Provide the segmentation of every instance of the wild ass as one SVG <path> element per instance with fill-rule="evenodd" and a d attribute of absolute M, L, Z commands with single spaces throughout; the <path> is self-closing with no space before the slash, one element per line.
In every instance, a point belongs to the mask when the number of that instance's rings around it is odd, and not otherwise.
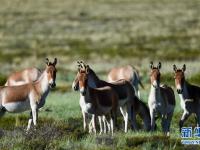
<path fill-rule="evenodd" d="M 140 98 L 139 84 L 143 89 L 144 87 L 141 81 L 138 70 L 137 70 L 133 67 L 129 65 L 126 66 L 120 67 L 116 67 L 111 69 L 108 74 L 108 82 L 112 82 L 122 79 L 124 79 L 130 82 L 133 86 L 135 90 L 137 96 Z"/>
<path fill-rule="evenodd" d="M 183 69 L 177 69 L 176 65 L 173 65 L 173 69 L 175 74 L 174 79 L 175 77 L 175 84 L 177 91 L 177 92 L 179 96 L 181 101 L 180 100 L 181 107 L 184 111 L 181 118 L 179 122 L 180 132 L 183 125 L 184 123 L 192 113 L 195 113 L 197 121 L 197 126 L 199 126 L 200 124 L 200 87 L 193 85 L 189 83 L 185 80 L 185 76 L 184 73 L 186 69 L 186 65 L 184 64 L 182 68 Z"/>
<path fill-rule="evenodd" d="M 172 88 L 171 88 L 166 85 L 160 85 L 160 78 L 161 74 L 160 73 L 161 65 L 160 61 L 157 67 L 154 67 L 153 62 L 151 62 L 150 65 L 151 72 L 150 76 L 151 84 L 151 88 L 148 100 L 148 104 L 150 109 L 151 121 L 151 130 L 153 131 L 155 128 L 155 120 L 156 114 L 160 115 L 162 119 L 162 123 L 161 123 L 163 131 L 165 134 L 169 135 L 170 127 L 171 120 L 173 115 L 175 104 L 175 96 L 173 91 Z"/>
<path fill-rule="evenodd" d="M 0 116 L 4 115 L 5 112 L 17 113 L 29 110 L 31 110 L 30 117 L 29 122 L 28 120 L 27 132 L 30 128 L 33 121 L 34 126 L 38 125 L 37 124 L 38 114 L 38 109 L 42 107 L 45 103 L 45 100 L 49 92 L 50 88 L 52 88 L 56 86 L 55 79 L 56 81 L 56 67 L 57 59 L 55 58 L 53 63 L 49 62 L 48 58 L 46 62 L 46 67 L 40 77 L 36 82 L 32 83 L 30 83 L 18 86 L 4 86 L 0 87 Z"/>
<path fill-rule="evenodd" d="M 113 136 L 113 121 L 115 116 L 116 118 L 116 113 L 118 105 L 118 97 L 116 93 L 111 87 L 107 86 L 99 88 L 91 88 L 88 84 L 88 70 L 87 66 L 85 70 L 83 70 L 79 68 L 78 70 L 77 79 L 80 92 L 80 104 L 82 111 L 84 123 L 84 129 L 86 125 L 86 118 L 85 114 L 92 114 L 92 123 L 93 129 L 96 135 L 96 120 L 97 116 L 108 116 L 110 121 L 108 128 L 111 129 L 112 134 Z M 106 132 L 106 126 L 105 119 L 103 119 L 104 121 L 104 132 Z M 102 128 L 101 121 L 100 119 L 100 129 L 101 129 L 100 133 L 102 132 Z"/>
<path fill-rule="evenodd" d="M 89 86 L 94 88 L 98 87 L 102 87 L 107 86 L 112 87 L 116 92 L 119 98 L 119 100 L 118 104 L 120 108 L 120 110 L 123 116 L 125 124 L 125 132 L 127 132 L 128 120 L 130 117 L 131 119 L 131 124 L 133 129 L 137 130 L 136 119 L 136 113 L 138 113 L 134 111 L 142 111 L 139 114 L 143 115 L 145 119 L 144 124 L 144 125 L 147 131 L 149 126 L 148 123 L 149 122 L 147 118 L 150 118 L 148 109 L 145 104 L 143 105 L 141 101 L 137 101 L 135 97 L 135 92 L 132 86 L 129 82 L 125 80 L 121 80 L 111 83 L 109 83 L 105 81 L 99 79 L 95 73 L 89 66 L 84 64 L 85 63 L 81 62 L 81 65 L 83 69 L 86 65 L 88 67 L 88 82 Z M 77 84 L 77 78 L 75 78 L 72 87 L 76 92 L 79 88 Z M 137 109 L 133 108 L 133 106 L 138 108 Z M 139 103 L 139 107 L 138 105 Z"/>
<path fill-rule="evenodd" d="M 32 82 L 34 82 L 39 79 L 39 78 L 42 73 L 38 68 L 32 67 L 34 68 L 28 68 L 21 71 L 20 71 L 13 73 L 10 75 L 9 76 L 5 85 L 6 86 L 13 86 L 26 84 Z"/>

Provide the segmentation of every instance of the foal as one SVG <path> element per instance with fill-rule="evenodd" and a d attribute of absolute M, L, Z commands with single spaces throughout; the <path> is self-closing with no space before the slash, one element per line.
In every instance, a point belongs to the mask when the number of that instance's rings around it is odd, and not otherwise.
<path fill-rule="evenodd" d="M 175 96 L 173 91 L 172 88 L 169 87 L 165 85 L 160 85 L 160 71 L 161 65 L 160 61 L 157 67 L 154 67 L 153 62 L 150 63 L 151 72 L 150 76 L 151 84 L 151 88 L 149 96 L 148 103 L 150 109 L 151 121 L 151 130 L 153 131 L 155 128 L 155 121 L 156 113 L 161 116 L 162 120 L 162 128 L 164 133 L 168 135 L 169 135 L 170 127 L 171 120 L 173 115 L 175 104 Z"/>
<path fill-rule="evenodd" d="M 83 69 L 88 68 L 88 85 L 93 88 L 98 88 L 106 86 L 112 87 L 111 88 L 117 93 L 118 97 L 118 103 L 121 113 L 123 116 L 125 124 L 125 132 L 127 132 L 128 123 L 128 119 L 131 119 L 131 124 L 133 129 L 137 130 L 136 119 L 136 113 L 134 107 L 133 109 L 133 105 L 135 100 L 135 92 L 133 87 L 130 82 L 125 80 L 121 80 L 111 83 L 105 82 L 107 81 L 100 80 L 94 71 L 87 65 L 82 62 L 78 62 L 80 68 L 81 67 Z M 75 91 L 79 90 L 79 87 L 77 83 L 77 77 L 76 77 L 73 82 L 72 87 Z M 144 113 L 146 112 L 145 110 Z"/>
<path fill-rule="evenodd" d="M 32 120 L 35 127 L 37 124 L 38 113 L 38 109 L 42 107 L 45 103 L 45 100 L 49 92 L 50 88 L 52 88 L 56 86 L 55 79 L 56 81 L 56 68 L 55 68 L 57 61 L 56 57 L 53 63 L 52 63 L 47 59 L 46 65 L 46 69 L 45 69 L 40 77 L 36 82 L 32 83 L 30 83 L 18 86 L 4 86 L 0 87 L 0 115 L 2 116 L 6 112 L 17 113 L 29 110 L 31 110 L 30 117 L 28 124 L 27 131 L 31 128 Z"/>
<path fill-rule="evenodd" d="M 115 118 L 113 117 L 116 117 L 116 113 L 118 105 L 118 99 L 117 95 L 113 89 L 111 87 L 107 86 L 99 88 L 91 88 L 88 84 L 88 68 L 85 69 L 87 70 L 82 70 L 79 68 L 77 77 L 79 86 L 80 94 L 80 104 L 82 111 L 83 116 L 84 124 L 86 124 L 85 120 L 86 122 L 85 114 L 92 114 L 92 125 L 95 133 L 96 135 L 96 120 L 97 116 L 102 116 L 106 115 L 109 116 L 110 120 L 110 128 L 113 136 L 113 121 Z M 104 132 L 106 127 L 104 122 Z"/>
<path fill-rule="evenodd" d="M 175 77 L 175 84 L 177 91 L 178 94 L 180 98 L 181 102 L 180 101 L 181 106 L 184 111 L 180 120 L 179 123 L 180 131 L 184 123 L 192 113 L 196 113 L 195 114 L 197 118 L 197 126 L 199 126 L 200 124 L 200 91 L 200 87 L 193 85 L 189 83 L 185 80 L 185 76 L 184 73 L 186 69 L 186 65 L 184 64 L 182 68 L 183 69 L 177 69 L 176 65 L 173 65 L 173 69 L 175 74 L 174 79 Z"/>

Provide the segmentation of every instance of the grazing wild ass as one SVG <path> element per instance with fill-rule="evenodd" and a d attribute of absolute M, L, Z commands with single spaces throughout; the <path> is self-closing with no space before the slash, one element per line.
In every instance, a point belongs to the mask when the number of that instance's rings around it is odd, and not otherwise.
<path fill-rule="evenodd" d="M 84 69 L 79 68 L 78 71 L 77 78 L 80 94 L 80 104 L 82 111 L 84 123 L 84 130 L 86 127 L 86 115 L 84 114 L 91 114 L 92 116 L 92 123 L 93 129 L 96 135 L 96 118 L 99 116 L 108 116 L 110 121 L 110 124 L 108 128 L 111 129 L 112 134 L 113 136 L 113 120 L 115 119 L 118 105 L 118 97 L 116 93 L 111 87 L 107 86 L 99 88 L 91 88 L 88 84 L 88 69 L 87 67 Z M 103 119 L 104 123 L 104 132 L 106 132 L 106 126 L 105 119 Z M 101 121 L 100 119 L 100 129 L 101 129 L 100 133 L 102 132 L 102 128 Z"/>
<path fill-rule="evenodd" d="M 33 68 L 24 69 L 24 70 L 13 73 L 9 76 L 5 85 L 6 86 L 14 86 L 26 84 L 32 82 L 34 82 L 39 79 L 39 78 L 42 73 L 38 68 L 33 67 Z"/>
<path fill-rule="evenodd" d="M 172 88 L 169 87 L 165 85 L 160 85 L 160 78 L 161 74 L 160 73 L 161 64 L 160 61 L 157 67 L 154 67 L 153 62 L 150 63 L 151 75 L 150 73 L 151 88 L 148 100 L 149 110 L 150 108 L 151 122 L 151 130 L 153 131 L 155 128 L 155 122 L 156 114 L 160 115 L 162 119 L 162 128 L 164 133 L 168 135 L 169 135 L 170 127 L 170 125 L 172 118 L 175 106 L 175 96 L 173 91 Z"/>
<path fill-rule="evenodd" d="M 56 86 L 55 79 L 56 81 L 56 67 L 57 59 L 55 58 L 53 63 L 49 62 L 48 58 L 47 60 L 46 58 L 46 64 L 47 64 L 45 69 L 37 81 L 33 83 L 28 83 L 23 85 L 15 86 L 4 86 L 0 87 L 0 116 L 4 115 L 5 112 L 17 113 L 29 110 L 31 110 L 30 117 L 29 122 L 28 120 L 27 132 L 30 128 L 33 121 L 34 126 L 38 125 L 37 124 L 38 114 L 38 109 L 42 107 L 45 103 L 45 100 L 49 92 L 50 88 L 52 88 Z"/>
<path fill-rule="evenodd" d="M 129 82 L 125 80 L 121 80 L 111 83 L 105 82 L 107 81 L 100 80 L 92 69 L 87 65 L 88 69 L 88 82 L 89 86 L 94 88 L 108 86 L 113 88 L 116 92 L 118 96 L 119 100 L 118 104 L 120 108 L 120 110 L 123 116 L 125 124 L 125 132 L 127 132 L 128 120 L 130 117 L 131 119 L 131 124 L 133 129 L 137 130 L 136 119 L 136 111 L 143 117 L 141 118 L 145 118 L 144 125 L 146 129 L 147 130 L 148 130 L 150 119 L 147 118 L 151 118 L 149 116 L 149 111 L 145 104 L 137 99 L 136 100 L 135 93 L 135 92 L 132 86 Z M 75 91 L 79 90 L 79 87 L 77 83 L 77 78 L 75 78 L 72 87 Z M 81 63 L 79 62 L 83 68 L 87 66 L 82 62 Z"/>
<path fill-rule="evenodd" d="M 200 124 L 200 87 L 193 85 L 189 83 L 185 80 L 185 76 L 184 73 L 186 69 L 186 65 L 184 64 L 182 69 L 177 69 L 176 65 L 173 65 L 173 69 L 175 74 L 174 79 L 175 77 L 175 84 L 177 91 L 177 92 L 179 96 L 181 101 L 180 100 L 181 107 L 184 111 L 181 118 L 179 122 L 180 132 L 183 125 L 184 123 L 192 113 L 195 113 L 197 121 L 197 126 L 199 126 Z"/>
<path fill-rule="evenodd" d="M 138 70 L 137 70 L 133 67 L 129 65 L 126 66 L 113 68 L 112 68 L 108 74 L 108 82 L 112 82 L 122 79 L 124 79 L 130 82 L 133 86 L 138 97 L 140 98 L 139 84 L 143 89 L 144 87 L 142 83 L 139 75 Z"/>

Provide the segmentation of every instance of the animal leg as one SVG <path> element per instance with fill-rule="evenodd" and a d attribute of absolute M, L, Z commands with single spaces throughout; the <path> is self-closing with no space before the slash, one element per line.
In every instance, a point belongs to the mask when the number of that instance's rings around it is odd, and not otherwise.
<path fill-rule="evenodd" d="M 191 114 L 191 113 L 184 111 L 184 113 L 183 113 L 180 121 L 179 122 L 179 129 L 181 133 L 181 128 L 182 128 L 184 123 L 188 118 Z"/>
<path fill-rule="evenodd" d="M 106 129 L 106 118 L 104 114 L 102 117 L 104 129 L 104 134 L 105 134 L 107 130 Z"/>
<path fill-rule="evenodd" d="M 141 95 L 139 89 L 137 92 L 138 98 L 141 98 Z"/>
<path fill-rule="evenodd" d="M 195 119 L 196 117 L 197 127 L 199 127 L 200 125 L 200 112 L 198 112 L 197 114 L 196 112 L 196 116 Z"/>
<path fill-rule="evenodd" d="M 131 108 L 131 113 L 129 113 L 131 117 L 131 123 L 133 130 L 137 130 L 138 128 L 137 129 L 136 118 L 136 111 L 135 113 L 134 109 L 132 105 L 130 109 L 129 107 L 129 111 Z"/>
<path fill-rule="evenodd" d="M 161 123 L 162 129 L 164 133 L 165 134 L 167 130 L 166 127 L 167 129 L 167 124 L 166 126 L 167 122 L 167 119 L 165 114 L 164 116 L 163 114 Z"/>
<path fill-rule="evenodd" d="M 106 126 L 107 124 L 108 131 L 110 134 L 111 130 L 111 126 L 109 122 L 108 121 L 109 117 L 108 119 L 108 116 L 105 116 L 104 120 L 105 119 Z"/>
<path fill-rule="evenodd" d="M 86 130 L 86 125 L 87 127 L 86 122 L 86 114 L 83 110 L 82 112 L 83 120 L 83 127 L 85 132 Z"/>
<path fill-rule="evenodd" d="M 103 131 L 102 124 L 102 117 L 104 116 L 98 116 L 100 128 L 100 133 L 99 134 L 101 135 Z"/>
<path fill-rule="evenodd" d="M 30 129 L 33 121 L 32 110 L 30 113 L 29 121 L 28 119 L 28 124 L 26 132 L 28 132 Z"/>
<path fill-rule="evenodd" d="M 93 128 L 93 116 L 92 119 L 91 118 L 89 125 L 88 123 L 89 133 L 92 133 L 94 129 Z"/>
<path fill-rule="evenodd" d="M 155 114 L 153 109 L 150 109 L 151 123 L 151 131 L 154 131 L 155 127 Z"/>
<path fill-rule="evenodd" d="M 0 117 L 1 117 L 5 114 L 6 110 L 3 106 L 1 106 L 0 111 Z"/>
<path fill-rule="evenodd" d="M 96 114 L 92 115 L 92 119 L 93 129 L 96 136 L 96 115 L 94 115 Z"/>
<path fill-rule="evenodd" d="M 36 105 L 32 106 L 31 110 L 32 108 L 32 114 L 34 127 L 38 126 L 37 125 L 38 113 L 37 106 Z"/>
<path fill-rule="evenodd" d="M 166 133 L 168 137 L 170 133 L 170 127 L 173 114 L 173 111 L 167 114 L 167 116 L 166 126 L 167 128 L 167 133 Z"/>
<path fill-rule="evenodd" d="M 110 127 L 112 136 L 113 136 L 114 130 L 113 120 L 113 116 L 111 114 L 110 119 Z"/>
<path fill-rule="evenodd" d="M 123 116 L 125 124 L 125 132 L 127 132 L 128 120 L 128 114 L 127 109 L 124 105 L 123 107 L 120 107 L 120 110 Z"/>

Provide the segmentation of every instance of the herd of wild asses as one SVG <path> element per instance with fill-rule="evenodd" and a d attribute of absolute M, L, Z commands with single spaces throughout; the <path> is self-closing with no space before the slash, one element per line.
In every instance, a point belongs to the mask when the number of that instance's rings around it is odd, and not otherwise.
<path fill-rule="evenodd" d="M 140 98 L 139 85 L 143 87 L 137 70 L 129 65 L 128 66 L 112 68 L 108 75 L 108 81 L 101 80 L 90 66 L 86 64 L 82 61 L 78 61 L 78 70 L 72 85 L 72 90 L 80 92 L 79 106 L 80 104 L 83 120 L 83 126 L 84 130 L 88 129 L 90 133 L 97 133 L 97 119 L 99 124 L 100 133 L 111 133 L 113 136 L 114 128 L 117 123 L 117 119 L 118 111 L 120 111 L 124 120 L 124 131 L 127 132 L 128 128 L 128 124 L 129 120 L 133 130 L 139 130 L 136 121 L 136 115 L 138 114 L 143 121 L 144 130 L 149 131 L 154 131 L 156 128 L 156 118 L 161 116 L 161 124 L 163 132 L 165 135 L 169 136 L 171 122 L 176 102 L 175 101 L 175 97 L 173 89 L 167 85 L 162 85 L 160 79 L 161 75 L 160 71 L 161 67 L 160 61 L 156 67 L 151 61 L 150 64 L 150 80 L 151 86 L 148 99 L 148 107 Z M 57 71 L 56 67 L 57 61 L 56 57 L 52 62 L 46 57 L 46 68 L 42 71 L 36 68 L 30 68 L 11 74 L 7 79 L 5 86 L 0 86 L 0 116 L 3 116 L 5 112 L 19 113 L 25 111 L 30 111 L 30 117 L 28 121 L 27 132 L 29 131 L 32 125 L 37 126 L 38 113 L 38 109 L 44 106 L 46 98 L 51 88 L 56 87 L 56 75 Z M 174 76 L 176 89 L 181 101 L 181 108 L 184 110 L 178 126 L 181 128 L 188 117 L 193 113 L 195 113 L 198 127 L 200 123 L 200 109 L 197 108 L 200 106 L 200 87 L 191 84 L 186 81 L 184 73 L 186 69 L 185 63 L 181 69 L 178 69 L 175 64 L 173 66 Z"/>

